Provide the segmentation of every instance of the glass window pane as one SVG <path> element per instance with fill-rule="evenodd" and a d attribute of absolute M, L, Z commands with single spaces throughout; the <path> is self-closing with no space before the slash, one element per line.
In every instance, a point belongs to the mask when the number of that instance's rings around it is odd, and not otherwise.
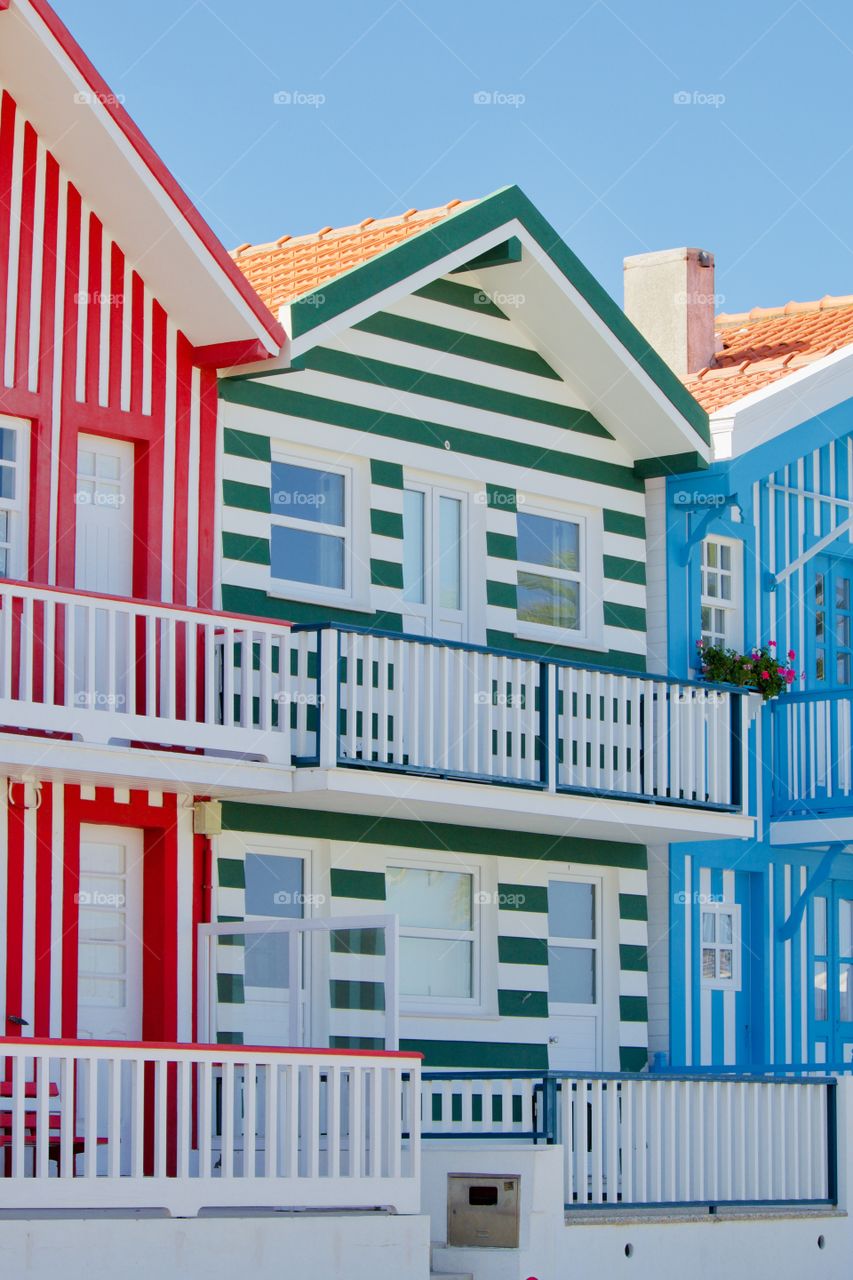
<path fill-rule="evenodd" d="M 547 577 L 518 571 L 517 616 L 522 621 L 574 630 L 579 630 L 580 598 L 580 587 L 578 582 Z"/>
<path fill-rule="evenodd" d="M 553 937 L 580 938 L 595 939 L 595 885 L 564 881 L 550 881 L 548 887 L 548 901 L 549 935 Z"/>
<path fill-rule="evenodd" d="M 825 956 L 827 952 L 827 901 L 825 897 L 816 896 L 814 900 L 814 939 L 813 950 L 818 955 Z"/>
<path fill-rule="evenodd" d="M 244 961 L 246 986 L 282 990 L 289 990 L 289 936 L 285 933 L 271 933 L 262 935 L 242 935 L 245 939 Z"/>
<path fill-rule="evenodd" d="M 839 967 L 839 1017 L 842 1022 L 853 1022 L 853 964 L 843 962 Z"/>
<path fill-rule="evenodd" d="M 702 976 L 706 979 L 714 979 L 716 976 L 716 952 L 714 948 L 703 948 L 702 953 Z"/>
<path fill-rule="evenodd" d="M 845 610 L 849 610 L 850 606 L 850 579 L 842 576 L 836 579 L 836 590 L 835 594 L 836 602 L 836 607 Z"/>
<path fill-rule="evenodd" d="M 732 962 L 733 952 L 729 949 L 721 949 L 719 952 L 719 965 L 718 976 L 722 979 L 731 979 L 733 975 L 733 966 Z"/>
<path fill-rule="evenodd" d="M 845 648 L 850 648 L 850 624 L 851 620 L 849 615 L 842 615 L 837 617 L 836 622 L 836 639 L 838 644 Z"/>
<path fill-rule="evenodd" d="M 16 492 L 15 483 L 16 471 L 14 467 L 6 466 L 0 466 L 0 498 L 11 501 L 15 500 Z"/>
<path fill-rule="evenodd" d="M 462 606 L 462 574 L 461 570 L 462 510 L 461 500 L 441 496 L 439 500 L 439 604 L 442 609 L 460 610 Z"/>
<path fill-rule="evenodd" d="M 846 685 L 850 683 L 850 675 L 851 669 L 850 654 L 839 654 L 837 657 L 837 681 L 839 685 Z"/>
<path fill-rule="evenodd" d="M 709 598 L 714 599 L 718 598 L 719 593 L 717 584 L 718 580 L 716 573 L 708 573 L 706 577 L 705 595 Z"/>
<path fill-rule="evenodd" d="M 718 564 L 718 544 L 707 540 L 704 544 L 705 556 L 706 565 L 713 568 Z"/>
<path fill-rule="evenodd" d="M 401 994 L 410 997 L 470 998 L 473 993 L 473 943 L 465 940 L 402 937 L 399 949 Z"/>
<path fill-rule="evenodd" d="M 720 558 L 720 565 L 721 569 L 727 572 L 731 572 L 731 547 L 726 544 L 721 544 L 719 548 Z"/>
<path fill-rule="evenodd" d="M 814 967 L 814 1011 L 815 1021 L 827 1021 L 828 1012 L 827 966 L 825 962 L 817 962 Z"/>
<path fill-rule="evenodd" d="M 549 1003 L 583 1004 L 592 1005 L 596 1003 L 596 952 L 590 948 L 549 946 Z"/>
<path fill-rule="evenodd" d="M 288 527 L 273 525 L 272 530 L 271 546 L 272 574 L 276 578 L 342 590 L 345 586 L 345 538 Z"/>
<path fill-rule="evenodd" d="M 548 567 L 578 572 L 580 567 L 579 554 L 580 526 L 576 523 L 519 512 L 517 519 L 517 557 L 519 561 L 544 565 Z"/>
<path fill-rule="evenodd" d="M 16 458 L 16 448 L 17 440 L 15 431 L 9 428 L 0 428 L 0 460 L 10 462 L 14 462 Z"/>
<path fill-rule="evenodd" d="M 399 916 L 401 925 L 419 928 L 429 928 L 453 931 L 469 931 L 472 927 L 472 886 L 473 878 L 470 874 L 420 868 L 388 867 L 386 871 L 386 898 L 387 910 Z"/>
<path fill-rule="evenodd" d="M 715 913 L 706 911 L 702 913 L 702 942 L 713 943 L 716 939 L 716 918 Z"/>
<path fill-rule="evenodd" d="M 815 614 L 815 631 L 817 639 L 821 639 L 824 637 L 825 629 L 825 617 L 824 612 L 820 611 Z"/>
<path fill-rule="evenodd" d="M 721 576 L 720 581 L 720 596 L 722 599 L 729 600 L 731 599 L 731 578 L 727 576 Z"/>
<path fill-rule="evenodd" d="M 403 528 L 404 532 L 403 557 L 404 599 L 411 602 L 421 604 L 425 603 L 425 585 L 424 581 L 425 563 L 425 494 L 420 490 L 405 490 L 404 498 Z"/>
<path fill-rule="evenodd" d="M 730 944 L 733 940 L 733 918 L 731 914 L 727 912 L 721 912 L 718 916 L 718 941 L 723 944 Z"/>
<path fill-rule="evenodd" d="M 272 513 L 308 521 L 341 526 L 345 525 L 345 479 L 343 475 L 316 468 L 281 462 L 272 462 Z"/>
<path fill-rule="evenodd" d="M 245 859 L 245 893 L 246 915 L 279 918 L 301 918 L 304 914 L 303 869 L 303 859 L 271 854 L 262 854 L 247 852 Z"/>
<path fill-rule="evenodd" d="M 94 477 L 96 470 L 96 456 L 94 452 L 90 450 L 80 450 L 78 453 L 78 474 L 82 476 Z"/>
<path fill-rule="evenodd" d="M 853 956 L 853 899 L 841 899 L 838 908 L 838 931 L 839 935 L 838 952 L 841 957 L 848 958 Z"/>
<path fill-rule="evenodd" d="M 822 605 L 824 601 L 824 574 L 816 574 L 815 579 L 815 603 L 818 605 Z"/>

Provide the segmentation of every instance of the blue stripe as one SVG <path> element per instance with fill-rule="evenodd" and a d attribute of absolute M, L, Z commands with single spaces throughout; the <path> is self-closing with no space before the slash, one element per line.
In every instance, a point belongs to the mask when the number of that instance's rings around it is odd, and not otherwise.
<path fill-rule="evenodd" d="M 685 951 L 687 906 L 682 897 L 685 891 L 685 868 L 687 857 L 680 846 L 670 846 L 670 865 L 669 882 L 670 888 L 669 921 L 670 1020 L 671 1036 L 670 1051 L 671 1065 L 686 1066 L 686 1027 L 685 1004 Z"/>
<path fill-rule="evenodd" d="M 724 1027 L 725 1005 L 725 992 L 721 990 L 711 990 L 711 1054 L 710 1061 L 715 1064 L 725 1064 L 725 1040 Z M 710 882 L 712 900 L 717 901 L 721 900 L 723 896 L 723 872 L 719 869 L 711 869 Z"/>

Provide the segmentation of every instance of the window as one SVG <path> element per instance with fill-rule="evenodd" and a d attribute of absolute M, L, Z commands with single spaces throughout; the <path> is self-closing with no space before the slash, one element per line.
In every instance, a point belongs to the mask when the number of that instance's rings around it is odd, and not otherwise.
<path fill-rule="evenodd" d="M 549 1004 L 595 1005 L 599 1002 L 597 888 L 594 883 L 575 881 L 550 881 L 548 887 L 548 928 Z"/>
<path fill-rule="evenodd" d="M 717 645 L 729 648 L 736 648 L 740 646 L 739 575 L 739 563 L 740 547 L 736 542 L 719 539 L 705 539 L 702 544 L 701 577 L 701 637 L 705 645 Z"/>
<path fill-rule="evenodd" d="M 348 472 L 324 467 L 274 459 L 272 466 L 271 499 L 271 571 L 274 578 L 283 582 L 303 584 L 326 591 L 347 593 L 351 591 L 350 555 L 348 542 L 351 494 Z"/>
<path fill-rule="evenodd" d="M 474 997 L 478 980 L 474 920 L 475 904 L 474 877 L 472 873 L 411 866 L 389 866 L 386 871 L 387 908 L 400 918 L 400 987 L 402 996 L 411 1000 L 471 1001 Z"/>
<path fill-rule="evenodd" d="M 26 439 L 23 423 L 15 419 L 0 418 L 0 577 L 16 577 L 24 572 L 24 545 L 25 529 L 24 514 L 26 494 Z"/>
<path fill-rule="evenodd" d="M 828 902 L 826 897 L 816 895 L 813 900 L 813 945 L 814 959 L 813 964 L 814 974 L 813 978 L 814 996 L 814 1021 L 819 1022 L 826 1022 L 829 1016 L 828 1001 Z"/>
<path fill-rule="evenodd" d="M 740 908 L 737 904 L 715 903 L 703 907 L 701 911 L 701 970 L 702 986 L 708 988 L 740 990 Z"/>
<path fill-rule="evenodd" d="M 584 522 L 539 515 L 524 511 L 517 515 L 517 618 L 524 623 L 579 632 L 583 631 L 582 575 Z"/>

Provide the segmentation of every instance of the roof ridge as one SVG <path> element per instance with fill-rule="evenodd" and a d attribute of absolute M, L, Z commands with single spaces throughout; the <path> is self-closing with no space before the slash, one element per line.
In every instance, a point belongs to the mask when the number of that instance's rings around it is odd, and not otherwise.
<path fill-rule="evenodd" d="M 285 234 L 272 241 L 255 244 L 245 242 L 230 251 L 233 258 L 241 259 L 262 253 L 268 253 L 281 248 L 286 244 L 288 248 L 311 243 L 325 243 L 338 237 L 350 236 L 365 231 L 373 232 L 405 223 L 414 223 L 439 216 L 477 202 L 473 200 L 463 201 L 455 197 L 445 204 L 422 210 L 411 208 L 404 212 L 378 219 L 371 216 L 354 223 L 336 228 L 327 226 L 317 231 L 294 236 Z"/>
<path fill-rule="evenodd" d="M 853 307 L 853 294 L 847 295 L 826 295 L 820 299 L 802 302 L 790 301 L 782 305 L 766 307 L 756 307 L 748 311 L 736 313 L 719 313 L 715 318 L 715 326 L 728 327 L 738 324 L 753 323 L 793 315 L 817 313 L 849 307 Z"/>

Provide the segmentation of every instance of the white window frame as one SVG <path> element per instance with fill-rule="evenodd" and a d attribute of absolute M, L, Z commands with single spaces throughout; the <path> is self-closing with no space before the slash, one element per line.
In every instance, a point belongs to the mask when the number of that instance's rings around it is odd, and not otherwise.
<path fill-rule="evenodd" d="M 12 431 L 16 438 L 16 457 L 13 466 L 15 474 L 15 499 L 0 498 L 0 511 L 9 514 L 10 538 L 8 545 L 10 553 L 6 577 L 19 580 L 26 577 L 28 537 L 29 463 L 30 423 L 23 419 L 0 415 L 0 428 Z M 0 463 L 0 468 L 9 469 L 9 463 Z"/>
<path fill-rule="evenodd" d="M 450 872 L 454 874 L 465 874 L 471 877 L 471 893 L 472 929 L 464 931 L 441 930 L 408 926 L 399 920 L 399 938 L 401 943 L 406 938 L 430 938 L 472 942 L 472 993 L 469 997 L 433 996 L 409 996 L 400 991 L 400 1010 L 402 1014 L 422 1012 L 475 1013 L 482 1010 L 482 977 L 483 973 L 481 911 L 481 869 L 477 866 L 446 861 L 430 861 L 405 857 L 387 858 L 383 873 L 386 877 L 391 868 L 400 868 L 431 872 Z"/>
<path fill-rule="evenodd" d="M 699 565 L 700 581 L 700 635 L 705 643 L 719 643 L 713 639 L 717 629 L 711 629 L 709 641 L 702 626 L 701 610 L 705 608 L 722 611 L 725 616 L 725 636 L 723 647 L 740 651 L 743 644 L 743 545 L 742 540 L 721 535 L 709 534 L 700 545 L 700 561 Z M 728 572 L 731 580 L 731 600 L 705 595 L 706 549 L 709 543 L 729 547 L 731 554 L 731 567 L 729 572 L 715 568 L 710 571 L 718 574 Z"/>
<path fill-rule="evenodd" d="M 454 487 L 451 481 L 434 481 L 417 477 L 405 479 L 403 490 L 404 500 L 406 491 L 418 492 L 423 495 L 424 572 L 423 576 L 424 598 L 423 603 L 405 599 L 405 586 L 401 596 L 401 609 L 404 616 L 422 623 L 425 636 L 441 635 L 445 621 L 450 626 L 458 625 L 461 632 L 459 639 L 467 641 L 470 627 L 469 557 L 470 533 L 470 495 L 465 489 Z M 460 502 L 460 536 L 459 559 L 460 587 L 460 608 L 456 610 L 442 608 L 436 597 L 440 592 L 440 571 L 439 567 L 440 537 L 438 513 L 441 497 Z"/>
<path fill-rule="evenodd" d="M 553 505 L 540 498 L 530 502 L 523 493 L 517 496 L 516 529 L 519 516 L 528 515 L 579 525 L 579 571 L 553 569 L 548 566 L 516 559 L 514 581 L 517 588 L 519 572 L 527 572 L 538 576 L 578 582 L 580 589 L 580 627 L 577 631 L 546 624 L 533 623 L 522 620 L 516 611 L 516 638 L 557 643 L 567 647 L 581 647 L 604 650 L 603 599 L 603 519 L 600 511 L 589 508 Z M 601 582 L 599 599 L 593 598 L 593 585 Z"/>
<path fill-rule="evenodd" d="M 344 479 L 344 524 L 340 526 L 305 520 L 276 511 L 272 501 L 272 469 L 270 475 L 270 596 L 335 606 L 345 605 L 351 609 L 369 609 L 369 546 L 363 548 L 356 536 L 356 506 L 360 517 L 369 515 L 367 505 L 361 501 L 365 488 L 356 469 L 314 452 L 295 453 L 282 448 L 272 448 L 272 462 L 341 475 Z M 340 589 L 276 576 L 272 562 L 272 529 L 277 526 L 340 538 L 344 540 L 344 586 Z"/>
<path fill-rule="evenodd" d="M 701 903 L 699 911 L 699 954 L 698 959 L 701 987 L 710 990 L 741 991 L 742 952 L 741 911 L 740 904 L 729 902 Z M 715 942 L 709 943 L 704 942 L 704 915 L 730 915 L 732 919 L 732 941 L 729 945 L 718 940 L 719 927 L 715 925 Z M 724 950 L 732 950 L 732 976 L 728 978 L 717 976 L 713 978 L 704 975 L 704 950 L 713 949 L 716 955 L 715 970 L 719 971 L 719 951 Z"/>

